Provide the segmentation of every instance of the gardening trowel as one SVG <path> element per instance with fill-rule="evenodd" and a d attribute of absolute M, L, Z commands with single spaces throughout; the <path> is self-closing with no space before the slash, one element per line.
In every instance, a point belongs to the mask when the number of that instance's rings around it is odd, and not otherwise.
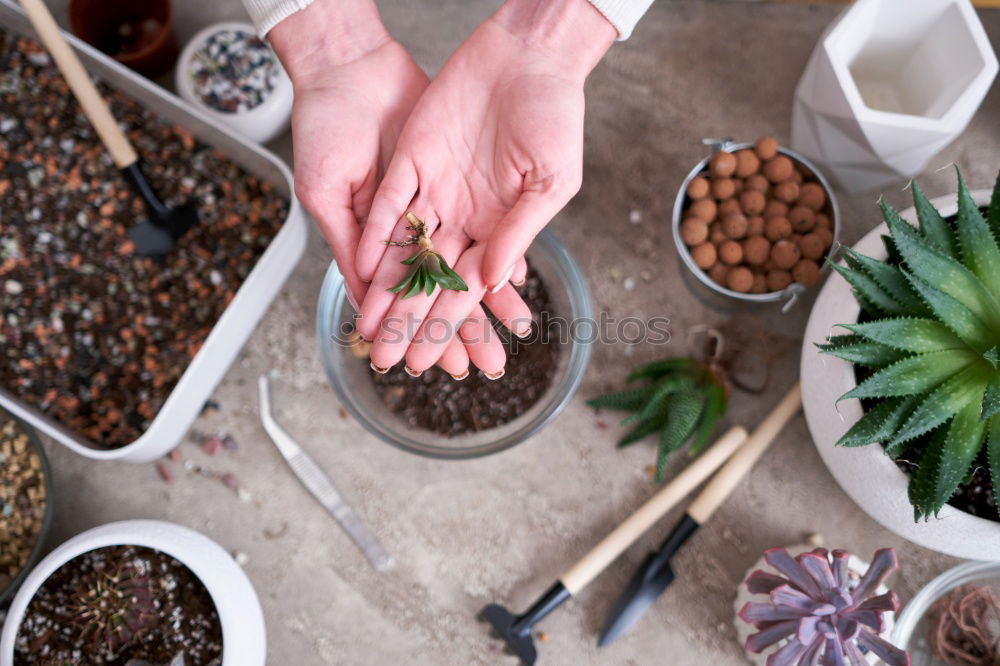
<path fill-rule="evenodd" d="M 609 613 L 598 642 L 599 646 L 607 645 L 629 630 L 654 603 L 675 578 L 669 560 L 697 529 L 706 522 L 763 454 L 784 426 L 801 408 L 801 392 L 797 383 L 750 435 L 742 447 L 728 461 L 693 502 L 658 550 L 644 560 Z"/>
<path fill-rule="evenodd" d="M 45 45 L 118 168 L 145 203 L 149 219 L 130 227 L 129 234 L 138 254 L 160 257 L 173 249 L 176 240 L 199 221 L 194 205 L 187 204 L 171 209 L 159 199 L 141 169 L 138 155 L 113 116 L 73 50 L 66 41 L 43 0 L 20 0 L 23 8 L 41 40 Z"/>
<path fill-rule="evenodd" d="M 505 642 L 507 650 L 518 657 L 523 664 L 533 665 L 538 657 L 531 633 L 535 625 L 572 596 L 580 592 L 626 549 L 678 502 L 719 468 L 746 441 L 747 435 L 745 428 L 735 426 L 725 433 L 718 441 L 609 534 L 596 546 L 566 572 L 523 614 L 515 615 L 499 604 L 491 604 L 481 610 L 479 617 L 492 625 L 494 634 Z"/>

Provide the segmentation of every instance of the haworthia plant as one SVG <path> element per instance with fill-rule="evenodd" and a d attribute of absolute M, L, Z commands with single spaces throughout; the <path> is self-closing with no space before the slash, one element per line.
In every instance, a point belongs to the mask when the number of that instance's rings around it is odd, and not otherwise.
<path fill-rule="evenodd" d="M 626 379 L 627 383 L 642 382 L 640 387 L 613 393 L 590 400 L 587 404 L 591 407 L 631 412 L 620 424 L 633 426 L 618 442 L 619 447 L 627 446 L 655 434 L 660 436 L 655 471 L 656 480 L 661 482 L 668 456 L 691 440 L 690 452 L 694 456 L 707 444 L 726 408 L 728 391 L 723 381 L 711 368 L 709 364 L 689 359 L 666 359 L 635 368 Z"/>
<path fill-rule="evenodd" d="M 833 266 L 850 283 L 855 297 L 871 321 L 840 325 L 850 333 L 831 336 L 819 348 L 825 353 L 868 367 L 875 372 L 839 399 L 864 398 L 875 404 L 837 443 L 854 447 L 881 442 L 890 456 L 909 449 L 919 454 L 918 465 L 909 483 L 909 496 L 917 521 L 937 514 L 967 476 L 985 446 L 994 488 L 1000 490 L 1000 239 L 1000 180 L 998 176 L 987 215 L 983 215 L 958 174 L 958 213 L 951 223 L 934 208 L 914 182 L 912 191 L 920 227 L 911 226 L 883 200 L 880 208 L 891 235 L 885 239 L 891 259 L 882 262 L 849 250 L 844 251 L 845 266 Z"/>

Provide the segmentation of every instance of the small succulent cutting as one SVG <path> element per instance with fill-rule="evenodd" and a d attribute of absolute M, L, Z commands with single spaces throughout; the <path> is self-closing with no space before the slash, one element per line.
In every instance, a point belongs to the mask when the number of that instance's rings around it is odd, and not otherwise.
<path fill-rule="evenodd" d="M 892 590 L 879 595 L 878 589 L 898 565 L 894 551 L 889 548 L 876 551 L 868 570 L 862 574 L 852 572 L 849 566 L 850 555 L 845 551 L 819 548 L 793 557 L 785 548 L 767 550 L 764 559 L 778 574 L 756 569 L 745 581 L 750 594 L 767 594 L 768 601 L 750 601 L 737 613 L 740 619 L 754 626 L 758 631 L 748 637 L 745 647 L 752 654 L 774 649 L 767 657 L 767 666 L 870 666 L 865 652 L 873 653 L 889 666 L 906 666 L 911 662 L 907 653 L 880 637 L 886 630 L 885 613 L 898 611 L 901 602 Z"/>
<path fill-rule="evenodd" d="M 984 447 L 995 490 L 1000 488 L 1000 246 L 1000 182 L 998 178 L 987 217 L 983 215 L 958 174 L 958 212 L 953 222 L 945 219 L 929 202 L 914 182 L 912 190 L 920 228 L 911 226 L 883 200 L 880 208 L 892 236 L 883 238 L 889 251 L 888 261 L 879 261 L 845 248 L 845 266 L 833 266 L 851 284 L 855 297 L 871 321 L 840 325 L 851 333 L 831 336 L 820 350 L 869 369 L 873 374 L 838 399 L 868 399 L 866 414 L 837 442 L 844 447 L 882 443 L 888 456 L 896 456 L 906 451 L 919 458 L 908 489 L 916 520 L 936 515 L 971 472 Z"/>
<path fill-rule="evenodd" d="M 425 223 L 412 213 L 406 213 L 406 219 L 410 223 L 407 229 L 416 232 L 404 241 L 385 241 L 386 246 L 405 247 L 412 245 L 419 245 L 419 252 L 401 262 L 411 268 L 397 285 L 387 290 L 393 293 L 402 293 L 402 298 L 407 298 L 422 292 L 429 296 L 438 285 L 443 289 L 459 291 L 467 291 L 468 287 L 462 278 L 450 268 L 442 255 L 435 250 L 428 233 Z"/>
<path fill-rule="evenodd" d="M 695 456 L 705 446 L 725 412 L 728 396 L 728 389 L 715 356 L 706 362 L 683 358 L 661 360 L 636 368 L 626 378 L 626 383 L 641 382 L 640 386 L 592 399 L 587 404 L 592 407 L 632 412 L 620 425 L 634 425 L 618 442 L 619 447 L 627 446 L 659 432 L 659 443 L 655 472 L 656 480 L 661 482 L 668 455 L 691 439 L 690 453 Z"/>

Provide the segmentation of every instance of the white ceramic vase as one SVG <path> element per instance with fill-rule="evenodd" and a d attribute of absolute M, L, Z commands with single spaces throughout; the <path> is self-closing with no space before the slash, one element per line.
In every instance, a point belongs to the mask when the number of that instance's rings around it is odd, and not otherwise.
<path fill-rule="evenodd" d="M 258 598 L 247 576 L 229 554 L 211 539 L 186 527 L 157 520 L 130 520 L 106 524 L 84 532 L 70 539 L 55 549 L 38 564 L 25 580 L 10 606 L 0 639 L 0 666 L 13 666 L 15 638 L 28 605 L 37 590 L 47 578 L 66 562 L 83 553 L 107 546 L 130 545 L 149 547 L 170 555 L 185 565 L 199 578 L 214 602 L 221 624 L 223 645 L 222 666 L 264 666 L 266 656 L 266 638 L 263 614 Z"/>
<path fill-rule="evenodd" d="M 838 184 L 848 191 L 868 191 L 922 172 L 932 158 L 964 130 L 987 93 L 998 69 L 997 59 L 970 0 L 857 0 L 836 19 L 822 36 L 807 65 L 795 95 L 791 147 L 822 165 Z"/>
<path fill-rule="evenodd" d="M 825 341 L 828 335 L 845 332 L 836 325 L 857 322 L 859 307 L 846 280 L 838 275 L 831 275 L 821 291 L 812 310 L 805 334 L 801 360 L 801 383 L 806 420 L 819 454 L 842 489 L 871 517 L 900 536 L 924 547 L 957 557 L 980 560 L 1000 561 L 1000 522 L 977 517 L 948 505 L 942 509 L 939 518 L 917 523 L 907 495 L 909 478 L 877 444 L 853 448 L 837 447 L 836 443 L 863 414 L 860 400 L 851 399 L 836 403 L 838 397 L 857 385 L 853 364 L 829 355 L 820 354 L 814 345 Z M 888 256 L 880 236 L 888 234 L 887 226 L 882 224 L 871 231 L 853 249 L 880 260 Z M 957 196 L 948 195 L 932 202 L 946 218 L 957 212 Z M 989 201 L 990 191 L 973 192 L 977 204 L 986 205 Z M 901 215 L 913 225 L 917 222 L 915 209 L 909 209 Z"/>

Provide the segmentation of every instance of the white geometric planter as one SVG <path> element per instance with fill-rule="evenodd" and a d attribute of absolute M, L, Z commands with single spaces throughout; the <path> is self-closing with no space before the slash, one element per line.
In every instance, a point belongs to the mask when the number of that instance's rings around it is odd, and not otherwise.
<path fill-rule="evenodd" d="M 164 521 L 152 520 L 129 520 L 110 523 L 88 530 L 70 539 L 51 552 L 33 569 L 12 601 L 0 638 L 0 666 L 14 666 L 15 639 L 25 612 L 37 589 L 63 564 L 81 554 L 106 546 L 127 545 L 142 546 L 158 550 L 180 561 L 197 576 L 211 596 L 220 620 L 223 646 L 222 666 L 264 666 L 266 658 L 266 633 L 262 609 L 252 584 L 242 569 L 226 551 L 209 538 L 189 528 Z"/>
<path fill-rule="evenodd" d="M 857 385 L 852 363 L 819 352 L 815 346 L 832 334 L 845 331 L 836 325 L 857 322 L 859 307 L 846 280 L 834 273 L 828 278 L 813 307 L 805 333 L 801 359 L 801 382 L 804 411 L 809 429 L 820 456 L 839 485 L 869 516 L 896 534 L 923 547 L 957 557 L 979 560 L 1000 561 L 1000 522 L 977 517 L 946 504 L 936 519 L 917 523 L 907 496 L 909 478 L 877 444 L 848 448 L 836 446 L 836 442 L 861 418 L 863 411 L 859 400 L 851 399 L 836 403 L 837 398 Z M 863 254 L 883 261 L 888 256 L 880 237 L 889 232 L 883 223 L 871 231 L 853 248 Z M 932 202 L 946 218 L 957 213 L 956 195 L 948 195 Z M 981 205 L 989 203 L 990 191 L 973 192 L 976 202 Z M 911 208 L 901 214 L 911 223 L 916 223 L 916 212 Z"/>
<path fill-rule="evenodd" d="M 930 160 L 964 130 L 984 98 L 998 71 L 997 59 L 970 0 L 858 0 L 835 20 L 822 36 L 807 65 L 795 95 L 791 147 L 823 166 L 839 185 L 850 192 L 873 190 L 902 178 L 911 178 L 924 170 Z"/>

